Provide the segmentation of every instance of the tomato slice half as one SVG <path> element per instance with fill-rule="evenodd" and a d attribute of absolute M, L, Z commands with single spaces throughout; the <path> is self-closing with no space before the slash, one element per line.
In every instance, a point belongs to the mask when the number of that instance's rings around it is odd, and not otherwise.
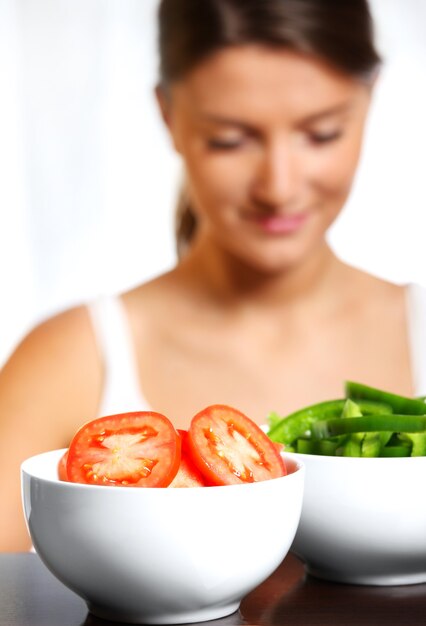
<path fill-rule="evenodd" d="M 66 468 L 69 481 L 74 482 L 99 485 L 138 487 L 166 487 L 173 479 L 179 469 L 181 443 L 180 438 L 169 419 L 160 413 L 150 412 L 133 412 L 103 417 L 89 422 L 79 429 L 70 444 Z"/>
<path fill-rule="evenodd" d="M 286 474 L 286 468 L 282 457 L 274 444 L 261 429 L 258 425 L 238 410 L 225 405 L 212 405 L 197 414 L 193 419 L 189 429 L 188 442 L 193 460 L 210 484 L 223 485 L 249 483 L 280 477 Z"/>
<path fill-rule="evenodd" d="M 188 443 L 188 432 L 184 430 L 178 429 L 178 432 L 181 439 L 181 460 L 177 474 L 169 485 L 169 487 L 178 488 L 186 488 L 207 486 L 203 476 L 192 459 Z"/>
<path fill-rule="evenodd" d="M 59 480 L 64 481 L 68 481 L 67 471 L 66 467 L 68 454 L 68 450 L 66 450 L 66 451 L 61 457 L 58 463 L 57 472 L 58 470 L 58 476 Z"/>

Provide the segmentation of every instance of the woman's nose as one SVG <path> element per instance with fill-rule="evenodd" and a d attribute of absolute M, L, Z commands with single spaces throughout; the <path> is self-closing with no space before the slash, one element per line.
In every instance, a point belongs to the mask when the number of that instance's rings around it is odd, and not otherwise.
<path fill-rule="evenodd" d="M 281 207 L 292 203 L 297 194 L 300 178 L 300 169 L 298 162 L 297 155 L 293 153 L 290 146 L 281 143 L 265 147 L 258 161 L 254 177 L 254 183 L 252 189 L 253 197 L 258 203 L 273 207 Z"/>

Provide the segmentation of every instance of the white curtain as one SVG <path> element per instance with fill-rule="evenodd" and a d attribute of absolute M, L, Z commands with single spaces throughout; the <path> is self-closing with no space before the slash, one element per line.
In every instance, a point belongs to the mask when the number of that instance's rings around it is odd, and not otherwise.
<path fill-rule="evenodd" d="M 0 365 L 30 326 L 55 311 L 98 295 L 127 288 L 170 267 L 175 261 L 172 214 L 181 167 L 160 121 L 153 95 L 157 69 L 155 14 L 159 0 L 0 0 Z M 424 32 L 426 5 L 425 0 L 371 0 L 377 24 L 379 46 L 386 60 L 375 94 L 360 170 L 349 203 L 330 234 L 330 241 L 340 256 L 352 263 L 391 280 L 426 282 L 426 250 L 423 242 L 426 192 L 424 181 L 424 145 L 426 138 L 426 46 Z"/>

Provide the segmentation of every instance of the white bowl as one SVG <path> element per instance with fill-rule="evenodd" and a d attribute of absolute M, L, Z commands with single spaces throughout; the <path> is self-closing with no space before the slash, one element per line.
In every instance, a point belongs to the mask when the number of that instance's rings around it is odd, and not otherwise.
<path fill-rule="evenodd" d="M 285 457 L 289 472 L 286 477 L 245 485 L 173 489 L 94 486 L 61 482 L 56 477 L 57 463 L 64 451 L 56 450 L 27 459 L 22 466 L 22 485 L 25 516 L 36 551 L 55 576 L 85 600 L 91 613 L 104 619 L 134 623 L 158 624 L 191 622 L 215 619 L 236 611 L 242 598 L 271 574 L 285 557 L 294 538 L 300 515 L 303 493 L 304 469 L 299 460 Z"/>
<path fill-rule="evenodd" d="M 304 463 L 306 468 L 305 490 L 301 518 L 292 549 L 305 563 L 309 573 L 321 578 L 338 582 L 373 585 L 396 585 L 426 582 L 426 500 L 425 493 L 426 471 L 426 457 L 406 458 L 356 458 L 307 455 L 292 453 L 293 458 Z"/>

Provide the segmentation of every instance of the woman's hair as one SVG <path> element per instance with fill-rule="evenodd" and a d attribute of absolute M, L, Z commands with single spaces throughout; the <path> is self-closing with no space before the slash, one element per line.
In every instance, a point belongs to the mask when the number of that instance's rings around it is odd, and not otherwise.
<path fill-rule="evenodd" d="M 216 51 L 225 47 L 249 44 L 258 44 L 292 51 L 321 58 L 330 65 L 348 75 L 360 80 L 368 80 L 380 64 L 380 58 L 374 46 L 373 27 L 367 0 L 161 0 L 159 12 L 160 84 L 166 91 L 169 84 L 182 78 L 204 59 Z M 185 252 L 196 230 L 197 224 L 185 186 L 181 191 L 176 214 L 176 230 L 177 248 L 179 256 Z"/>

